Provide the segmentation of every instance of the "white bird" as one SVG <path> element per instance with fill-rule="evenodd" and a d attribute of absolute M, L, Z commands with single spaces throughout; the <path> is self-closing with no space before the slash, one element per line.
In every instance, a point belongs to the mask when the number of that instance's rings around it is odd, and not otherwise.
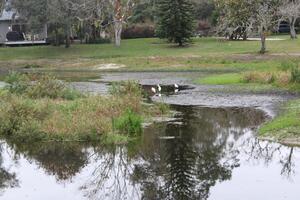
<path fill-rule="evenodd" d="M 158 83 L 157 88 L 160 93 L 162 89 L 160 85 Z"/>
<path fill-rule="evenodd" d="M 175 83 L 174 85 L 175 89 L 178 89 L 179 87 L 180 86 Z"/>
<path fill-rule="evenodd" d="M 175 91 L 173 92 L 178 93 L 179 91 L 179 89 L 175 89 Z"/>
<path fill-rule="evenodd" d="M 152 86 L 151 91 L 155 94 L 156 93 L 156 89 L 153 87 Z"/>

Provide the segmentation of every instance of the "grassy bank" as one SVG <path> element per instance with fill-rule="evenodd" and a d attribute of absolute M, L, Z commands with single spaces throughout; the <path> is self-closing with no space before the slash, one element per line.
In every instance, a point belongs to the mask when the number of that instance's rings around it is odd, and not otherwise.
<path fill-rule="evenodd" d="M 219 74 L 197 79 L 195 83 L 201 84 L 220 85 L 232 85 L 233 91 L 240 92 L 237 90 L 241 89 L 245 91 L 263 91 L 267 92 L 274 89 L 300 93 L 300 70 L 298 62 L 282 62 L 280 67 L 267 70 L 250 70 L 245 72 L 233 73 Z M 284 108 L 285 111 L 271 121 L 262 126 L 259 131 L 261 137 L 270 139 L 274 139 L 285 143 L 296 144 L 300 144 L 300 100 L 294 100 L 287 103 Z"/>
<path fill-rule="evenodd" d="M 267 41 L 269 52 L 265 55 L 258 55 L 259 45 L 259 41 L 226 41 L 214 38 L 195 38 L 193 43 L 189 47 L 179 48 L 170 45 L 161 40 L 152 38 L 150 39 L 143 39 L 123 40 L 121 48 L 116 48 L 111 44 L 87 45 L 73 45 L 69 50 L 62 47 L 43 46 L 31 47 L 5 48 L 0 48 L 0 67 L 9 69 L 16 68 L 24 68 L 67 70 L 122 70 L 145 71 L 149 70 L 153 71 L 166 70 L 211 70 L 230 71 L 234 70 L 239 71 L 250 69 L 266 69 L 279 67 L 282 60 L 289 59 L 290 56 L 295 57 L 300 50 L 300 43 L 298 40 L 290 41 L 287 36 L 277 36 L 286 40 L 278 41 Z M 117 69 L 111 69 L 107 68 L 107 64 L 113 64 L 123 68 Z"/>
<path fill-rule="evenodd" d="M 0 133 L 2 137 L 23 141 L 101 141 L 105 143 L 116 143 L 125 142 L 132 138 L 139 136 L 142 132 L 142 125 L 143 121 L 151 117 L 163 114 L 167 110 L 160 110 L 161 105 L 153 106 L 145 106 L 142 102 L 142 91 L 138 84 L 130 82 L 115 85 L 112 87 L 110 95 L 105 96 L 82 94 L 69 88 L 62 82 L 50 76 L 31 76 L 12 73 L 5 79 L 10 85 L 0 91 Z"/>
<path fill-rule="evenodd" d="M 282 113 L 277 117 L 273 120 L 265 124 L 260 128 L 259 132 L 261 137 L 262 137 L 279 140 L 280 141 L 288 143 L 296 143 L 300 144 L 299 142 L 300 136 L 300 100 L 296 100 L 289 102 L 285 105 L 283 113 Z"/>
<path fill-rule="evenodd" d="M 282 61 L 278 67 L 274 68 L 255 70 L 257 69 L 249 69 L 242 72 L 232 73 L 218 74 L 209 76 L 195 80 L 194 82 L 199 84 L 220 85 L 237 85 L 244 86 L 250 88 L 254 86 L 264 88 L 267 86 L 270 86 L 270 88 L 279 88 L 297 92 L 300 91 L 300 67 L 298 62 L 294 60 L 290 60 L 288 61 Z"/>

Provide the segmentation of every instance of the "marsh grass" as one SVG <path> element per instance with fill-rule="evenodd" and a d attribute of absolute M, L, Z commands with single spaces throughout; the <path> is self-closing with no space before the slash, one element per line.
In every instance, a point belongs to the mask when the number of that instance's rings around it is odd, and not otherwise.
<path fill-rule="evenodd" d="M 142 124 L 143 120 L 141 116 L 132 111 L 133 110 L 127 109 L 122 115 L 117 118 L 113 120 L 113 125 L 114 129 L 118 131 L 120 133 L 131 136 L 139 136 L 142 132 Z"/>
<path fill-rule="evenodd" d="M 138 137 L 142 132 L 142 123 L 145 118 L 156 115 L 159 112 L 154 112 L 152 107 L 143 106 L 142 101 L 142 92 L 140 86 L 135 82 L 123 82 L 119 84 L 115 84 L 111 90 L 111 94 L 106 96 L 94 95 L 83 95 L 75 91 L 71 97 L 65 96 L 72 91 L 60 81 L 50 76 L 46 76 L 33 78 L 26 75 L 11 73 L 6 80 L 11 84 L 5 89 L 0 91 L 0 136 L 7 137 L 17 140 L 24 141 L 98 141 L 102 140 L 112 143 L 113 139 L 118 143 L 130 138 Z M 158 109 L 154 106 L 154 110 Z"/>
<path fill-rule="evenodd" d="M 11 93 L 28 96 L 30 98 L 44 98 L 59 99 L 57 98 L 72 100 L 81 97 L 83 95 L 67 86 L 64 82 L 60 81 L 53 76 L 48 74 L 37 75 L 33 74 L 29 75 L 30 74 L 23 74 L 16 72 L 12 71 L 4 80 L 9 84 L 6 87 L 9 91 Z"/>

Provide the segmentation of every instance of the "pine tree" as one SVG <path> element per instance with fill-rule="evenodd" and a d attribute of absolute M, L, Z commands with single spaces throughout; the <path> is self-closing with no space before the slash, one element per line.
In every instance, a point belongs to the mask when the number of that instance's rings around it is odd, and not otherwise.
<path fill-rule="evenodd" d="M 194 28 L 193 13 L 193 8 L 192 3 L 188 0 L 160 0 L 158 4 L 158 20 L 156 33 L 158 37 L 162 38 L 166 38 L 170 42 L 178 43 L 180 47 L 185 43 L 190 42 L 190 39 L 193 35 Z"/>

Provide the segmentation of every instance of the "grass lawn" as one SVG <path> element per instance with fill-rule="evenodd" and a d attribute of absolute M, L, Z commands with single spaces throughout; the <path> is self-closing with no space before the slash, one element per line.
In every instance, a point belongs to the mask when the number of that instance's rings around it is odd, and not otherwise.
<path fill-rule="evenodd" d="M 121 48 L 117 48 L 112 44 L 82 45 L 77 44 L 68 49 L 62 47 L 45 46 L 4 48 L 0 48 L 0 68 L 16 68 L 34 64 L 43 68 L 60 69 L 88 69 L 98 69 L 101 64 L 113 63 L 127 66 L 121 70 L 133 70 L 137 71 L 150 70 L 211 70 L 212 68 L 225 71 L 254 69 L 266 69 L 278 67 L 282 61 L 290 58 L 299 59 L 295 56 L 300 50 L 300 40 L 289 40 L 287 36 L 277 36 L 287 40 L 279 41 L 268 41 L 267 43 L 269 52 L 265 55 L 259 55 L 260 41 L 225 41 L 214 38 L 200 38 L 194 39 L 194 43 L 187 47 L 179 48 L 166 43 L 162 40 L 153 38 L 147 39 L 141 39 L 123 40 Z M 294 54 L 290 57 L 286 54 Z"/>

